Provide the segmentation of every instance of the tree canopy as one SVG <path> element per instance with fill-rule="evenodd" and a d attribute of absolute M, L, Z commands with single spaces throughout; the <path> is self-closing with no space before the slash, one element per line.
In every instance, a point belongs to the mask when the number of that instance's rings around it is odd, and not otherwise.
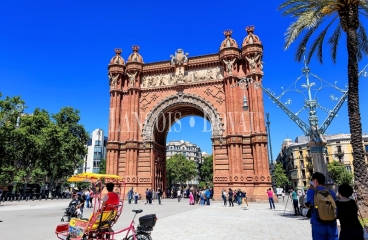
<path fill-rule="evenodd" d="M 73 174 L 77 166 L 82 162 L 86 152 L 86 143 L 88 139 L 88 135 L 84 127 L 80 123 L 79 111 L 69 107 L 64 107 L 58 113 L 50 115 L 46 110 L 36 108 L 32 114 L 22 114 L 19 123 L 19 127 L 15 127 L 19 113 L 12 114 L 0 129 L 0 182 L 6 183 L 17 182 L 41 183 L 47 179 L 51 184 L 56 180 L 64 179 Z M 17 103 L 25 103 L 18 97 L 9 98 L 8 97 L 4 99 L 0 99 L 0 115 L 1 119 L 10 111 L 12 106 Z"/>
<path fill-rule="evenodd" d="M 180 154 L 176 154 L 166 160 L 166 180 L 167 178 L 169 184 L 182 184 L 192 179 L 198 174 L 198 170 L 195 162 L 186 158 L 184 155 Z"/>
<path fill-rule="evenodd" d="M 100 163 L 99 164 L 99 172 L 97 173 L 102 174 L 106 174 L 106 159 L 101 159 Z"/>
<path fill-rule="evenodd" d="M 200 177 L 201 181 L 205 182 L 206 184 L 214 182 L 213 181 L 213 156 L 211 155 L 203 158 L 203 162 L 200 166 L 199 173 L 200 171 Z"/>
<path fill-rule="evenodd" d="M 352 184 L 353 177 L 352 173 L 350 173 L 342 163 L 335 161 L 333 161 L 327 165 L 328 172 L 330 176 L 338 185 L 345 184 Z"/>
<path fill-rule="evenodd" d="M 284 171 L 283 166 L 281 163 L 276 163 L 274 171 L 273 176 L 276 182 L 277 187 L 281 187 L 286 183 L 287 183 L 289 179 L 288 178 L 285 173 L 285 169 Z"/>

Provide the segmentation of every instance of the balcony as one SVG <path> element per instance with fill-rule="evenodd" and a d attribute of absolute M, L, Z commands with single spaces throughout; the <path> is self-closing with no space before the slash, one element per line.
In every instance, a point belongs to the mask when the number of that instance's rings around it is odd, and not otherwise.
<path fill-rule="evenodd" d="M 314 171 L 313 170 L 313 164 L 312 163 L 308 163 L 307 165 L 307 169 L 310 170 Z"/>
<path fill-rule="evenodd" d="M 305 168 L 304 164 L 300 164 L 300 169 L 305 169 Z"/>
<path fill-rule="evenodd" d="M 307 161 L 312 161 L 312 155 L 311 154 L 307 154 L 306 157 Z"/>
<path fill-rule="evenodd" d="M 334 157 L 341 158 L 344 156 L 344 151 L 335 151 L 334 155 L 336 156 Z"/>

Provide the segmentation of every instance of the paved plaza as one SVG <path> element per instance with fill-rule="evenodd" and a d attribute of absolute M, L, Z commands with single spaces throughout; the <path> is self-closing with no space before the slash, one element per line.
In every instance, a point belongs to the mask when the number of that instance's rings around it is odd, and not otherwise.
<path fill-rule="evenodd" d="M 210 206 L 192 206 L 188 204 L 188 199 L 184 199 L 179 203 L 174 199 L 163 199 L 163 205 L 144 205 L 144 201 L 136 205 L 126 203 L 122 215 L 113 229 L 123 228 L 128 225 L 133 216 L 132 209 L 144 209 L 140 215 L 155 213 L 159 218 L 152 234 L 153 240 L 163 239 L 168 240 L 173 239 L 177 240 L 194 239 L 266 239 L 288 239 L 292 240 L 297 239 L 303 240 L 311 239 L 311 233 L 309 220 L 302 217 L 294 217 L 291 210 L 291 206 L 290 201 L 284 215 L 285 202 L 276 203 L 276 210 L 270 210 L 268 203 L 249 203 L 249 210 L 241 210 L 239 206 L 231 207 L 223 207 L 221 202 L 217 201 L 213 201 Z M 60 223 L 60 219 L 63 213 L 63 209 L 68 205 L 69 200 L 52 200 L 43 201 L 13 202 L 4 202 L 0 207 L 0 229 L 0 239 L 5 240 L 32 239 L 57 239 L 54 233 L 56 225 Z M 89 217 L 91 210 L 89 209 L 85 209 L 85 217 Z M 117 240 L 123 239 L 124 235 L 115 236 Z"/>

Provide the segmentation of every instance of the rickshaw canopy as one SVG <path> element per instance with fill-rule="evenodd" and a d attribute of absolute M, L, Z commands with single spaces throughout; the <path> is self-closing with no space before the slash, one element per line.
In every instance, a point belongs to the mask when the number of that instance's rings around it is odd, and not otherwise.
<path fill-rule="evenodd" d="M 71 182 L 95 182 L 103 178 L 107 178 L 112 179 L 122 180 L 122 177 L 116 175 L 108 174 L 87 173 L 86 173 L 81 173 L 71 177 L 66 181 Z"/>

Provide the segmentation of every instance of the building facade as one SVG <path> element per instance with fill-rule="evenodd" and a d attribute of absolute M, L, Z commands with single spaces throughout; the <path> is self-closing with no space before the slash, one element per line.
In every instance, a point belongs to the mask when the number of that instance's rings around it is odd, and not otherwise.
<path fill-rule="evenodd" d="M 98 173 L 99 171 L 99 166 L 100 162 L 102 159 L 106 159 L 106 151 L 107 137 L 104 136 L 104 131 L 101 129 L 95 129 L 92 133 L 87 143 L 87 147 L 88 151 L 83 164 L 80 165 L 77 170 L 76 173 L 90 172 L 94 173 Z"/>
<path fill-rule="evenodd" d="M 181 140 L 179 141 L 171 141 L 166 144 L 166 159 L 170 158 L 171 157 L 176 154 L 181 154 L 185 156 L 188 159 L 196 162 L 197 166 L 197 170 L 199 170 L 199 167 L 202 162 L 202 156 L 200 147 L 187 141 Z M 194 179 L 187 181 L 186 185 L 198 185 L 199 183 L 199 175 L 197 175 Z"/>
<path fill-rule="evenodd" d="M 192 160 L 200 164 L 202 163 L 202 156 L 200 147 L 187 141 L 181 140 L 179 141 L 171 141 L 166 144 L 166 159 L 167 159 L 176 154 L 180 154 L 184 155 L 187 159 Z"/>
<path fill-rule="evenodd" d="M 308 145 L 309 137 L 303 136 L 298 136 L 294 142 L 290 139 L 284 139 L 281 150 L 276 160 L 277 163 L 282 163 L 290 182 L 293 187 L 300 189 L 304 189 L 309 186 L 309 182 L 314 171 L 312 157 L 310 153 L 310 149 Z M 338 161 L 343 164 L 349 172 L 354 173 L 353 164 L 352 147 L 350 143 L 350 134 L 338 134 L 334 135 L 325 135 L 324 138 L 327 142 L 324 154 L 325 163 L 327 164 L 333 161 Z M 367 158 L 368 158 L 368 135 L 362 135 Z"/>

